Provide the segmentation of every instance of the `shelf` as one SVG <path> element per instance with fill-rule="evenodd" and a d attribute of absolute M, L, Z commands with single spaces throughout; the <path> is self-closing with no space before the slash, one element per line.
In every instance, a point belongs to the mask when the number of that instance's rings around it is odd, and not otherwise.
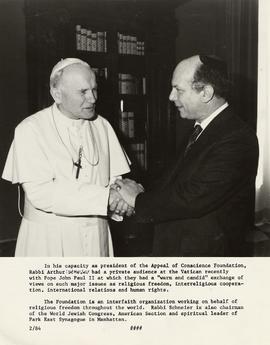
<path fill-rule="evenodd" d="M 106 77 L 97 78 L 98 84 L 98 95 L 97 108 L 100 114 L 109 120 L 115 130 L 119 133 L 119 111 L 134 113 L 133 124 L 135 138 L 124 138 L 123 146 L 146 140 L 147 146 L 146 161 L 150 174 L 155 165 L 151 163 L 156 159 L 160 160 L 165 163 L 173 151 L 175 126 L 173 127 L 168 105 L 168 95 L 170 91 L 170 80 L 174 53 L 173 49 L 176 32 L 173 7 L 160 1 L 154 7 L 151 1 L 134 1 L 127 3 L 116 1 L 97 2 L 80 0 L 72 2 L 61 0 L 46 3 L 34 0 L 26 0 L 26 19 L 28 39 L 27 44 L 29 71 L 29 110 L 33 112 L 42 107 L 49 106 L 51 102 L 48 91 L 45 87 L 48 83 L 48 74 L 55 62 L 62 57 L 77 57 L 87 62 L 91 67 L 106 69 Z M 76 50 L 81 42 L 78 36 L 79 30 L 77 24 L 83 28 L 83 46 L 85 50 L 85 28 L 94 32 L 106 32 L 106 40 L 97 42 L 98 49 L 104 47 L 107 51 Z M 127 45 L 125 51 L 144 51 L 144 55 L 120 54 L 121 42 Z M 86 33 L 86 48 L 90 46 L 90 32 Z M 127 36 L 118 41 L 118 33 Z M 140 92 L 119 94 L 119 91 Z M 164 143 L 164 135 L 167 139 Z"/>
<path fill-rule="evenodd" d="M 123 99 L 126 98 L 126 100 L 135 101 L 137 101 L 138 98 L 140 98 L 146 101 L 147 99 L 147 95 L 145 94 L 118 94 L 119 99 Z"/>
<path fill-rule="evenodd" d="M 137 76 L 141 76 L 141 77 L 145 76 L 146 72 L 146 57 L 144 56 L 130 55 L 126 55 L 118 54 L 118 65 L 119 73 L 129 73 L 134 74 Z"/>
<path fill-rule="evenodd" d="M 75 53 L 75 57 L 79 58 L 87 62 L 93 67 L 107 67 L 111 62 L 112 54 L 107 53 L 103 52 L 94 52 L 82 51 L 76 50 Z"/>

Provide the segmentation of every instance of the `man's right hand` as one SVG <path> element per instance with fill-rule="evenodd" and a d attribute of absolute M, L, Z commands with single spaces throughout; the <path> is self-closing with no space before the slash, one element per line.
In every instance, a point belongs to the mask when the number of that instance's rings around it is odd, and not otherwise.
<path fill-rule="evenodd" d="M 116 189 L 117 188 L 110 188 L 109 203 L 109 208 L 112 213 L 115 213 L 122 216 L 126 215 L 127 216 L 131 216 L 134 212 L 134 208 L 130 206 L 127 202 L 123 200 L 122 196 L 120 194 Z"/>
<path fill-rule="evenodd" d="M 132 207 L 134 208 L 135 206 L 135 202 L 137 195 L 145 191 L 142 185 L 130 179 L 126 178 L 127 179 L 117 179 L 112 187 L 113 188 L 117 191 L 124 200 L 126 202 Z"/>

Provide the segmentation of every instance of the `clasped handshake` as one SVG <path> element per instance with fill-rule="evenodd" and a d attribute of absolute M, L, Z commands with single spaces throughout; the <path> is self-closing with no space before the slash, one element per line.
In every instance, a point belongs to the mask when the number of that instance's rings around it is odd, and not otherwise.
<path fill-rule="evenodd" d="M 110 185 L 109 204 L 109 209 L 111 213 L 117 214 L 123 216 L 130 216 L 134 213 L 135 201 L 138 194 L 139 194 L 145 191 L 142 185 L 130 179 L 117 179 L 114 184 Z"/>

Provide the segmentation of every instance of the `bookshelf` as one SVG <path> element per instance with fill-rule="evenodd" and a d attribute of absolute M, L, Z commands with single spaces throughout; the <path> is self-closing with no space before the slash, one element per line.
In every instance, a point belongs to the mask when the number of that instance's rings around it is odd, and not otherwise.
<path fill-rule="evenodd" d="M 52 103 L 49 93 L 49 77 L 51 69 L 58 60 L 65 57 L 77 57 L 89 63 L 96 73 L 98 84 L 97 112 L 110 121 L 132 162 L 132 171 L 129 177 L 141 182 L 147 187 L 149 183 L 167 164 L 175 149 L 175 131 L 174 114 L 168 102 L 171 75 L 174 65 L 174 48 L 176 32 L 176 25 L 174 17 L 174 8 L 180 1 L 110 1 L 69 1 L 65 0 L 51 1 L 25 0 L 27 45 L 29 104 L 29 111 L 32 113 Z M 152 231 L 145 231 L 145 225 L 140 228 L 129 220 L 118 225 L 117 241 L 121 242 L 124 249 L 115 254 L 128 256 L 133 250 L 127 250 L 131 242 L 137 242 L 141 249 L 136 255 L 145 255 L 150 250 Z"/>

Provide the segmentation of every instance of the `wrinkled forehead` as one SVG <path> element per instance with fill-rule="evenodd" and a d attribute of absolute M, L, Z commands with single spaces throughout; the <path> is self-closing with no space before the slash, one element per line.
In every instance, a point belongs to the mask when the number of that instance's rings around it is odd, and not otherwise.
<path fill-rule="evenodd" d="M 95 73 L 93 71 L 89 66 L 85 66 L 80 64 L 73 64 L 63 69 L 62 78 L 61 78 L 63 83 L 71 83 L 87 81 L 93 83 L 97 82 L 96 81 Z"/>
<path fill-rule="evenodd" d="M 172 82 L 177 83 L 186 83 L 190 84 L 193 80 L 195 72 L 201 63 L 198 54 L 187 59 L 181 61 L 176 67 L 173 74 Z"/>
<path fill-rule="evenodd" d="M 191 64 L 187 61 L 186 60 L 178 64 L 173 73 L 172 82 L 172 84 L 187 83 L 191 83 L 193 79 L 195 70 L 195 65 Z"/>

